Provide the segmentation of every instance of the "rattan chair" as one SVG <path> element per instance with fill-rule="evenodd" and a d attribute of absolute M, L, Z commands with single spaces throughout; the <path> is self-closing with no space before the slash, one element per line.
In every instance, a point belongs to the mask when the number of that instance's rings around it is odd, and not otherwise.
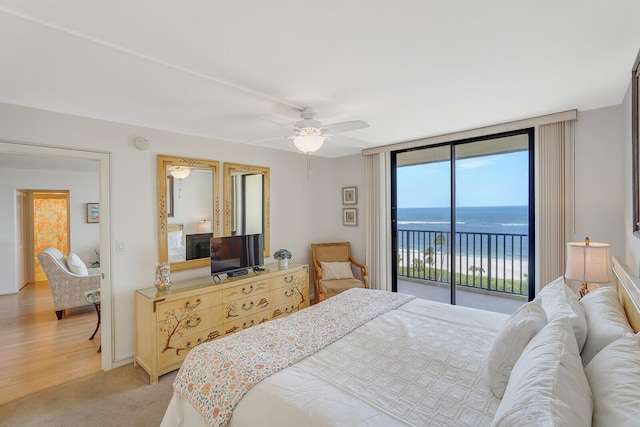
<path fill-rule="evenodd" d="M 317 243 L 311 244 L 312 252 L 313 272 L 315 296 L 315 301 L 320 302 L 348 289 L 356 287 L 363 288 L 370 288 L 367 281 L 368 271 L 366 266 L 355 261 L 351 255 L 350 242 L 338 242 L 336 243 Z M 356 267 L 360 278 L 354 277 L 352 267 Z M 322 263 L 330 263 L 325 265 L 324 272 Z"/>

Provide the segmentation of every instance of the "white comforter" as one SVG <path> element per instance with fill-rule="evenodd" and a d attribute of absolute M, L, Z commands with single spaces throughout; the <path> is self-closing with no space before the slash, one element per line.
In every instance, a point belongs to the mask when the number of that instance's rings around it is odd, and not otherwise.
<path fill-rule="evenodd" d="M 422 300 L 413 300 L 397 309 L 379 316 L 321 351 L 269 377 L 251 389 L 238 404 L 229 425 L 233 427 L 256 426 L 386 426 L 423 425 L 489 425 L 500 401 L 491 394 L 483 375 L 483 363 L 494 336 L 509 316 Z M 195 426 L 206 425 L 204 418 L 187 401 L 173 397 L 163 420 L 162 426 Z"/>

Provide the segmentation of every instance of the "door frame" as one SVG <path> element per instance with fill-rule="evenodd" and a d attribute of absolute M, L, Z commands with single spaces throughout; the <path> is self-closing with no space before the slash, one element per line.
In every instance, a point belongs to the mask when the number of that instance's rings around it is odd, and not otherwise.
<path fill-rule="evenodd" d="M 110 198 L 110 152 L 65 148 L 23 142 L 0 140 L 0 153 L 57 157 L 63 157 L 99 161 L 99 177 L 100 229 L 100 242 L 99 246 L 101 266 L 101 313 L 102 319 L 101 326 L 102 330 L 101 337 L 102 350 L 101 355 L 102 370 L 112 370 L 114 357 L 113 353 L 114 345 L 113 329 L 112 325 L 113 295 L 111 283 L 111 273 L 110 214 L 109 202 Z"/>
<path fill-rule="evenodd" d="M 536 267 L 535 250 L 536 246 L 535 221 L 535 137 L 536 133 L 534 127 L 523 127 L 525 128 L 479 136 L 418 146 L 413 146 L 409 148 L 391 151 L 390 167 L 391 227 L 391 256 L 392 262 L 391 267 L 392 291 L 397 292 L 398 273 L 397 260 L 398 253 L 397 238 L 397 154 L 410 151 L 446 146 L 450 147 L 451 213 L 450 221 L 452 226 L 451 231 L 453 236 L 455 232 L 455 160 L 454 156 L 455 146 L 516 135 L 526 135 L 528 139 L 528 187 L 529 191 L 528 198 L 529 235 L 528 262 L 528 300 L 531 301 L 535 296 L 535 275 Z M 456 305 L 456 288 L 455 283 L 451 283 L 450 303 Z M 455 279 L 455 266 L 451 265 L 451 276 Z M 453 239 L 451 250 L 455 253 L 455 239 Z"/>

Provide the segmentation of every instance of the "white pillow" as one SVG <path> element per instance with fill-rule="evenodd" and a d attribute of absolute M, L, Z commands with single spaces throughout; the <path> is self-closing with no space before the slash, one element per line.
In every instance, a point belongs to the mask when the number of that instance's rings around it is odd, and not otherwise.
<path fill-rule="evenodd" d="M 181 247 L 182 245 L 182 231 L 172 231 L 168 233 L 168 247 L 171 249 L 177 249 Z"/>
<path fill-rule="evenodd" d="M 322 280 L 350 279 L 354 278 L 350 262 L 321 262 L 322 276 Z"/>
<path fill-rule="evenodd" d="M 640 419 L 640 334 L 619 339 L 610 344 L 597 354 L 585 368 L 585 372 L 593 393 L 593 426 L 598 427 L 628 426 L 637 425 Z"/>
<path fill-rule="evenodd" d="M 580 300 L 580 304 L 584 307 L 586 314 L 586 319 L 588 327 L 585 345 L 581 353 L 585 367 L 597 353 L 611 343 L 616 340 L 627 335 L 632 335 L 633 331 L 627 319 L 626 315 L 617 295 L 615 288 L 611 286 L 606 286 L 591 291 Z"/>
<path fill-rule="evenodd" d="M 591 391 L 585 375 L 570 321 L 567 317 L 560 317 L 551 321 L 531 340 L 514 366 L 503 398 L 497 410 L 492 426 L 591 426 L 593 405 Z"/>
<path fill-rule="evenodd" d="M 577 296 L 569 287 L 565 285 L 563 277 L 560 277 L 545 286 L 538 294 L 535 299 L 541 299 L 543 307 L 547 315 L 548 320 L 551 321 L 558 317 L 569 317 L 579 349 L 581 352 L 586 340 L 587 330 L 586 316 L 583 308 L 580 304 Z"/>
<path fill-rule="evenodd" d="M 79 256 L 72 252 L 67 256 L 67 266 L 72 273 L 83 276 L 88 276 L 88 270 L 86 266 L 80 258 Z"/>
<path fill-rule="evenodd" d="M 488 383 L 494 395 L 498 398 L 502 398 L 514 365 L 529 342 L 547 323 L 547 317 L 543 308 L 541 300 L 534 300 L 518 308 L 509 318 L 495 339 L 487 357 L 486 372 Z"/>

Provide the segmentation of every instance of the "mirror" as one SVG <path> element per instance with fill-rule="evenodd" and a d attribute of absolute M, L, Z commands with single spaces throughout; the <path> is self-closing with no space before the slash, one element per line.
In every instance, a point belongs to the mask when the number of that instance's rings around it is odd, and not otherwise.
<path fill-rule="evenodd" d="M 219 193 L 216 189 L 220 182 L 219 161 L 158 155 L 158 241 L 160 262 L 170 262 L 172 271 L 210 266 L 209 245 L 209 237 L 219 235 L 220 226 Z"/>
<path fill-rule="evenodd" d="M 269 207 L 270 201 L 270 168 L 264 167 L 229 163 L 225 163 L 224 168 L 224 232 L 225 236 L 258 233 L 263 233 L 264 257 L 269 257 L 270 227 Z"/>

